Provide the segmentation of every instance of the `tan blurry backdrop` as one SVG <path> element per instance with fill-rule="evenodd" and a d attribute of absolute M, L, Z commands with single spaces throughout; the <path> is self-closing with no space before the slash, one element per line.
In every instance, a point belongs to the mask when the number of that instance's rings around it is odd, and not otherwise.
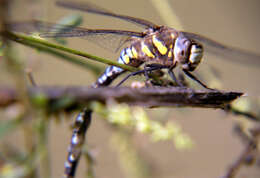
<path fill-rule="evenodd" d="M 137 133 L 135 139 L 140 153 L 151 165 L 155 172 L 154 177 L 166 178 L 170 177 L 183 178 L 196 178 L 219 177 L 224 174 L 227 168 L 234 160 L 242 150 L 242 146 L 238 138 L 231 132 L 235 122 L 233 117 L 219 110 L 195 109 L 173 109 L 167 110 L 168 119 L 181 124 L 184 131 L 190 135 L 196 144 L 192 150 L 183 152 L 177 151 L 171 142 L 152 143 L 147 137 Z M 180 21 L 175 24 L 181 23 L 184 30 L 205 35 L 206 36 L 226 44 L 260 53 L 259 43 L 260 39 L 259 31 L 260 27 L 259 19 L 260 15 L 259 8 L 260 2 L 256 0 L 245 1 L 241 0 L 169 0 L 170 7 Z M 72 65 L 45 54 L 40 54 L 28 48 L 18 51 L 27 66 L 32 67 L 35 79 L 39 85 L 90 85 L 96 78 L 89 72 L 77 66 Z M 118 20 L 59 8 L 54 5 L 54 1 L 48 0 L 37 3 L 31 0 L 15 2 L 12 8 L 12 17 L 16 20 L 23 20 L 40 15 L 46 21 L 55 22 L 67 14 L 76 13 L 82 14 L 84 19 L 82 26 L 92 28 L 104 28 L 140 30 L 133 25 Z M 259 68 L 228 62 L 219 59 L 214 56 L 207 56 L 197 70 L 202 72 L 207 64 L 214 66 L 221 73 L 222 89 L 247 92 L 250 96 L 259 97 L 260 93 L 259 85 L 260 79 L 260 72 Z M 96 164 L 95 169 L 97 177 L 126 177 L 119 165 L 116 152 L 111 149 L 110 142 L 110 133 L 105 124 L 101 119 L 95 115 L 87 137 L 90 147 L 95 149 L 96 155 Z M 150 0 L 133 0 L 129 1 L 123 0 L 88 0 L 100 6 L 117 13 L 146 19 L 158 24 L 167 25 L 160 17 Z M 69 127 L 72 120 L 60 124 L 50 123 L 50 148 L 53 177 L 60 177 L 64 171 L 63 164 L 66 157 L 66 152 L 71 134 Z M 88 52 L 95 55 L 115 60 L 119 54 L 112 53 L 81 39 L 70 39 L 68 45 L 69 47 Z M 240 176 L 256 178 L 260 176 L 260 172 L 256 168 L 242 169 Z M 160 117 L 162 110 L 153 109 L 150 113 L 154 120 Z M 0 74 L 0 83 L 11 83 L 7 75 Z M 82 160 L 77 177 L 82 177 L 85 170 Z"/>

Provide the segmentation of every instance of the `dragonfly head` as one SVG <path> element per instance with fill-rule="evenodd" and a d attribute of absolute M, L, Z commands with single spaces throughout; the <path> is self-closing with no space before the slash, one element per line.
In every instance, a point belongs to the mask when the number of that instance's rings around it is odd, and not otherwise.
<path fill-rule="evenodd" d="M 202 45 L 198 44 L 198 43 L 183 36 L 180 36 L 176 39 L 175 44 L 174 51 L 174 55 L 177 61 L 181 64 L 183 69 L 190 71 L 194 71 L 198 65 L 201 61 L 203 54 L 203 49 Z"/>

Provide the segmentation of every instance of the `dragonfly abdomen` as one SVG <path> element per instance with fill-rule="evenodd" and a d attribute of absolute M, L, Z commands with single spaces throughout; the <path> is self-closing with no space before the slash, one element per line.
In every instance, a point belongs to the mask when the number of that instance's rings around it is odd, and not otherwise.
<path fill-rule="evenodd" d="M 119 67 L 115 66 L 108 66 L 105 71 L 97 80 L 92 86 L 95 88 L 98 87 L 105 86 L 109 85 L 112 81 L 125 71 L 125 70 Z M 141 60 L 137 60 L 138 55 L 134 47 L 130 46 L 131 47 L 124 48 L 121 52 L 119 57 L 117 61 L 118 62 L 122 64 L 129 65 L 134 67 L 138 67 L 139 66 L 143 63 Z"/>

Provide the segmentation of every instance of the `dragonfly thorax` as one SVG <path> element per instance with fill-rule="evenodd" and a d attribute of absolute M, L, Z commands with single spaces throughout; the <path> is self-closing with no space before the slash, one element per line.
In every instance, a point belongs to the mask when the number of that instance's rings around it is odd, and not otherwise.
<path fill-rule="evenodd" d="M 174 56 L 176 61 L 181 64 L 182 68 L 186 70 L 191 71 L 195 70 L 198 65 L 201 61 L 203 54 L 203 46 L 194 41 L 187 38 L 187 37 L 181 35 L 176 39 L 175 43 L 174 52 Z"/>

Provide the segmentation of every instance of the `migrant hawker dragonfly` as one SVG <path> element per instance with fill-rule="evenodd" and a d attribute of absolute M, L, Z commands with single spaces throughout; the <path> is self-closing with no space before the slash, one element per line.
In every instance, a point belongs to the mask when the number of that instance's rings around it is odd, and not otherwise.
<path fill-rule="evenodd" d="M 113 45 L 116 49 L 126 43 L 129 44 L 121 52 L 118 58 L 118 63 L 129 65 L 135 67 L 145 64 L 145 69 L 131 74 L 126 79 L 130 76 L 142 73 L 147 76 L 147 72 L 167 68 L 170 76 L 178 85 L 182 85 L 175 76 L 173 70 L 178 64 L 186 75 L 196 81 L 204 87 L 209 88 L 201 82 L 193 75 L 190 72 L 194 71 L 200 63 L 203 56 L 204 51 L 208 51 L 226 59 L 242 62 L 246 62 L 249 64 L 260 65 L 260 56 L 256 54 L 243 50 L 227 46 L 197 34 L 177 30 L 170 27 L 157 25 L 149 21 L 124 15 L 117 14 L 89 3 L 80 3 L 65 1 L 58 1 L 56 5 L 63 7 L 116 18 L 133 23 L 144 28 L 144 32 L 138 32 L 122 30 L 100 29 L 92 29 L 67 26 L 37 21 L 13 25 L 14 28 L 25 27 L 32 27 L 41 32 L 40 36 L 45 38 L 68 37 L 78 37 L 88 39 L 92 41 L 96 39 L 96 43 L 103 43 L 103 40 L 114 38 L 119 42 Z M 84 141 L 84 137 L 86 130 L 86 122 L 88 126 L 91 118 L 91 110 L 87 109 L 78 115 L 73 133 L 69 150 L 68 160 L 65 164 L 65 177 L 74 177 L 76 168 L 81 152 L 81 146 Z M 109 66 L 93 85 L 93 87 L 100 87 L 108 85 L 126 70 L 115 66 Z"/>

